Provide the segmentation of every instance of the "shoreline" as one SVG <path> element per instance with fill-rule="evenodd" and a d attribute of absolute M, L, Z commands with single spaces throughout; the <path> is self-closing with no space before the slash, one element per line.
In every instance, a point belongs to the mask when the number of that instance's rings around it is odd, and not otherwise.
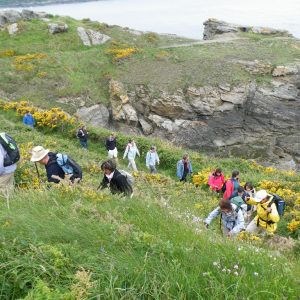
<path fill-rule="evenodd" d="M 25 8 L 43 6 L 54 5 L 67 4 L 71 4 L 89 2 L 95 2 L 104 1 L 102 0 L 50 0 L 40 3 L 33 2 L 29 3 L 17 4 L 18 3 L 6 5 L 7 4 L 0 4 L 0 10 L 12 9 L 21 8 Z"/>

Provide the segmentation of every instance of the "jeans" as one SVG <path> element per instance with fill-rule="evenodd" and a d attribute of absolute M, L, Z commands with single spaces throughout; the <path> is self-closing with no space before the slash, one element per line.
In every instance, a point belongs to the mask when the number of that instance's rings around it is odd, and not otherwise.
<path fill-rule="evenodd" d="M 187 181 L 186 178 L 189 172 L 188 170 L 184 170 L 184 172 L 182 178 L 179 180 L 182 181 L 186 182 Z"/>
<path fill-rule="evenodd" d="M 156 174 L 157 172 L 156 166 L 154 165 L 150 165 L 149 168 L 150 166 L 150 170 L 151 174 Z"/>
<path fill-rule="evenodd" d="M 88 148 L 88 144 L 87 141 L 80 140 L 80 143 L 83 148 L 87 149 Z"/>
<path fill-rule="evenodd" d="M 133 171 L 137 172 L 138 171 L 136 165 L 135 160 L 133 159 L 128 159 L 129 161 L 128 168 L 130 168 L 130 166 L 133 170 Z"/>

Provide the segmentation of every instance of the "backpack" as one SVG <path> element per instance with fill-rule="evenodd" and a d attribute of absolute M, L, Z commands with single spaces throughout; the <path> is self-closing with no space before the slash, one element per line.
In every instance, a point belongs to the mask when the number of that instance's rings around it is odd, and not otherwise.
<path fill-rule="evenodd" d="M 284 215 L 284 211 L 285 209 L 286 203 L 279 195 L 275 194 L 271 194 L 273 197 L 272 201 L 268 204 L 268 207 L 271 207 L 272 203 L 275 203 L 279 216 L 282 217 Z"/>
<path fill-rule="evenodd" d="M 239 206 L 235 204 L 236 206 L 235 210 L 234 208 L 235 220 L 238 218 L 238 214 L 239 210 L 243 209 Z M 221 232 L 222 230 L 222 211 L 220 214 L 220 220 L 219 222 Z"/>
<path fill-rule="evenodd" d="M 65 174 L 70 175 L 72 174 L 72 179 L 78 178 L 82 179 L 82 170 L 80 166 L 71 158 L 67 155 L 65 154 L 57 153 L 56 156 L 56 161 L 58 165 L 62 168 L 65 173 Z"/>
<path fill-rule="evenodd" d="M 17 145 L 14 139 L 7 134 L 3 132 L 1 133 L 0 134 L 0 143 L 6 152 L 6 154 L 4 158 L 4 161 L 3 166 L 6 167 L 10 166 L 16 163 L 20 160 L 20 153 Z"/>
<path fill-rule="evenodd" d="M 123 170 L 119 170 L 120 173 L 126 178 L 127 182 L 131 187 L 133 186 L 134 182 L 135 181 L 133 176 L 129 173 Z"/>

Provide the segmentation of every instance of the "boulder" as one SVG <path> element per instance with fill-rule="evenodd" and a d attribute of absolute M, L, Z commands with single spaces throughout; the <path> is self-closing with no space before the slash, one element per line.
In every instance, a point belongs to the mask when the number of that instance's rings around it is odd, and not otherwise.
<path fill-rule="evenodd" d="M 300 65 L 295 64 L 291 64 L 293 65 L 279 66 L 275 67 L 272 73 L 273 78 L 274 77 L 278 77 L 290 75 L 294 75 L 298 74 L 300 69 Z"/>
<path fill-rule="evenodd" d="M 258 34 L 269 35 L 288 36 L 292 36 L 288 31 L 284 30 L 272 29 L 274 28 L 260 27 L 246 26 L 229 23 L 219 20 L 211 18 L 204 22 L 204 27 L 203 40 L 209 40 L 216 39 L 226 37 L 231 37 L 229 38 L 235 37 L 237 33 L 242 32 L 253 32 Z"/>
<path fill-rule="evenodd" d="M 234 87 L 230 92 L 224 93 L 221 94 L 221 99 L 223 102 L 227 102 L 231 103 L 235 105 L 241 105 L 245 103 L 247 99 L 248 92 L 246 87 Z"/>
<path fill-rule="evenodd" d="M 14 23 L 9 25 L 8 24 L 7 28 L 9 35 L 15 35 L 18 31 L 19 30 L 18 25 L 17 23 Z"/>
<path fill-rule="evenodd" d="M 153 132 L 153 128 L 152 127 L 145 119 L 141 118 L 140 117 L 139 122 L 142 128 L 143 133 L 146 135 L 148 135 L 152 133 Z"/>
<path fill-rule="evenodd" d="M 78 35 L 80 38 L 83 44 L 86 46 L 100 45 L 105 43 L 112 38 L 98 31 L 96 31 L 89 29 L 87 30 L 82 27 L 78 27 L 77 30 Z"/>
<path fill-rule="evenodd" d="M 80 119 L 87 123 L 88 124 L 95 126 L 105 127 L 108 125 L 109 119 L 109 112 L 107 108 L 107 107 L 102 104 L 98 104 L 90 107 L 82 107 L 78 109 L 76 113 Z"/>
<path fill-rule="evenodd" d="M 189 119 L 193 118 L 194 114 L 192 107 L 185 101 L 183 95 L 177 94 L 170 94 L 164 91 L 162 91 L 158 97 L 154 98 L 151 99 L 150 110 L 156 114 L 169 118 L 174 119 L 180 118 L 178 117 Z"/>
<path fill-rule="evenodd" d="M 68 25 L 64 23 L 49 23 L 48 25 L 48 29 L 50 34 L 54 34 L 63 33 L 68 31 Z"/>
<path fill-rule="evenodd" d="M 0 26 L 4 26 L 6 24 L 16 23 L 21 20 L 22 20 L 22 14 L 20 12 L 13 10 L 6 10 L 1 12 L 0 13 Z"/>

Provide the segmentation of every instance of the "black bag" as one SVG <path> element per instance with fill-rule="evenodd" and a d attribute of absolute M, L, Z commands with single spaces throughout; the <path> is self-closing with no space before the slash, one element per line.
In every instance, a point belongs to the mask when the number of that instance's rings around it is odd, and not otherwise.
<path fill-rule="evenodd" d="M 67 174 L 72 174 L 71 180 L 75 179 L 76 178 L 82 179 L 82 170 L 80 166 L 71 158 L 67 155 L 65 154 L 57 153 L 56 156 L 56 161 L 61 168 L 62 168 L 66 175 Z"/>
<path fill-rule="evenodd" d="M 275 203 L 279 216 L 282 217 L 284 215 L 284 211 L 285 209 L 286 203 L 280 196 L 276 194 L 272 194 L 273 198 L 271 202 L 268 205 L 268 207 L 271 207 L 272 203 Z"/>
<path fill-rule="evenodd" d="M 0 133 L 0 142 L 2 146 L 6 152 L 6 154 L 4 158 L 4 167 L 6 167 L 12 165 L 16 163 L 20 160 L 20 153 L 17 145 L 14 139 L 7 134 L 3 132 L 4 133 Z"/>

